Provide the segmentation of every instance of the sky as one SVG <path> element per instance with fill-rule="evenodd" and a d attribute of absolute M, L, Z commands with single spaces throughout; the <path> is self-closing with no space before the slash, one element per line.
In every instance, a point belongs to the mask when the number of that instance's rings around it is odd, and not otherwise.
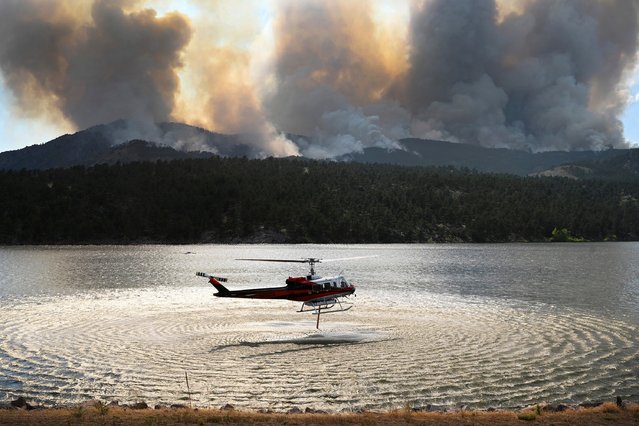
<path fill-rule="evenodd" d="M 120 118 L 149 122 L 178 121 L 220 132 L 249 134 L 265 155 L 303 155 L 314 158 L 329 158 L 373 146 L 393 149 L 403 137 L 418 137 L 534 151 L 621 148 L 639 144 L 639 68 L 637 62 L 639 27 L 639 3 L 622 0 L 391 0 L 364 1 L 326 0 L 217 1 L 137 0 L 5 0 L 0 3 L 0 151 L 17 149 Z M 301 146 L 288 140 L 287 133 L 307 136 L 308 144 Z"/>
<path fill-rule="evenodd" d="M 621 117 L 621 120 L 624 126 L 625 137 L 630 143 L 639 148 L 639 69 L 637 69 L 631 81 L 628 85 L 630 94 L 630 100 L 625 108 L 624 112 Z"/>

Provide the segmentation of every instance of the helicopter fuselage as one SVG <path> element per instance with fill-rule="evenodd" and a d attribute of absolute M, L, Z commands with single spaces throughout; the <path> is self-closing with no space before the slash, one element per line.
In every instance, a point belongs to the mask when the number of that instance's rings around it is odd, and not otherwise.
<path fill-rule="evenodd" d="M 329 313 L 344 312 L 350 310 L 354 304 L 341 300 L 355 293 L 355 286 L 347 282 L 342 275 L 331 277 L 322 277 L 315 274 L 314 264 L 324 262 L 364 258 L 373 256 L 359 256 L 350 258 L 332 259 L 307 258 L 297 259 L 269 259 L 247 258 L 238 260 L 268 262 L 303 263 L 309 264 L 310 270 L 309 275 L 298 277 L 289 277 L 286 281 L 286 285 L 281 287 L 269 287 L 238 290 L 230 290 L 220 283 L 228 279 L 202 272 L 196 272 L 197 276 L 208 278 L 210 283 L 219 291 L 214 296 L 221 297 L 263 299 L 282 299 L 302 302 L 302 307 L 296 312 L 311 312 L 317 316 L 316 326 L 319 330 L 320 313 Z"/>
<path fill-rule="evenodd" d="M 329 277 L 309 276 L 303 277 L 289 277 L 286 281 L 286 286 L 276 287 L 257 288 L 242 290 L 229 290 L 218 281 L 217 277 L 213 277 L 209 276 L 209 282 L 219 291 L 213 295 L 219 297 L 252 298 L 259 299 L 282 299 L 306 302 L 347 296 L 355 293 L 355 286 L 348 283 L 343 276 Z"/>

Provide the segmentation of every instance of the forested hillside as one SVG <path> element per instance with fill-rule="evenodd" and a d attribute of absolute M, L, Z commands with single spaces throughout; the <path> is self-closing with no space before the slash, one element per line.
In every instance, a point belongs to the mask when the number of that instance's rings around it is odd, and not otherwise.
<path fill-rule="evenodd" d="M 517 150 L 501 148 L 489 148 L 468 144 L 410 138 L 400 140 L 405 150 L 396 150 L 390 151 L 383 148 L 366 148 L 363 152 L 348 154 L 341 158 L 350 161 L 364 163 L 392 164 L 408 166 L 452 166 L 472 169 L 488 173 L 506 173 L 524 176 L 546 170 L 561 165 L 589 161 L 601 161 L 625 154 L 629 150 L 623 149 L 610 149 L 598 151 L 550 151 L 534 153 Z"/>
<path fill-rule="evenodd" d="M 620 155 L 589 161 L 584 161 L 555 167 L 538 174 L 548 176 L 564 176 L 576 179 L 582 179 L 587 180 L 591 179 L 602 180 L 631 181 L 635 181 L 639 180 L 639 149 L 632 149 L 624 150 Z"/>
<path fill-rule="evenodd" d="M 434 169 L 282 159 L 253 160 L 215 157 L 210 159 L 150 162 L 36 171 L 0 172 L 0 240 L 1 244 L 188 242 L 347 242 L 545 241 L 550 239 L 555 228 L 566 228 L 568 235 L 593 240 L 633 240 L 639 237 L 639 182 L 575 181 L 571 179 L 482 174 L 445 168 Z"/>

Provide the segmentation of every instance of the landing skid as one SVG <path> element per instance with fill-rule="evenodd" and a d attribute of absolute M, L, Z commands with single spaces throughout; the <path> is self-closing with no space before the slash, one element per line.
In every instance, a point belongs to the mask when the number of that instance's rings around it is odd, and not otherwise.
<path fill-rule="evenodd" d="M 319 329 L 320 317 L 321 313 L 327 313 L 344 312 L 350 310 L 352 307 L 352 303 L 344 302 L 342 305 L 342 302 L 336 298 L 330 298 L 317 301 L 304 302 L 298 312 L 311 312 L 317 316 L 316 328 Z"/>

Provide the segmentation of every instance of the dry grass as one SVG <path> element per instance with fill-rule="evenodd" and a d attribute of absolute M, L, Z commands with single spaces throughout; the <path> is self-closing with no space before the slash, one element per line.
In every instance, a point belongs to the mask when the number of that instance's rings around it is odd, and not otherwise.
<path fill-rule="evenodd" d="M 92 408 L 51 409 L 27 411 L 21 410 L 0 410 L 0 425 L 62 425 L 66 426 L 83 425 L 138 425 L 142 426 L 163 425 L 291 425 L 375 425 L 380 424 L 392 426 L 407 425 L 542 425 L 639 425 L 639 405 L 634 405 L 621 409 L 613 403 L 608 403 L 596 408 L 572 410 L 556 413 L 544 412 L 538 416 L 534 410 L 521 412 L 505 411 L 488 412 L 480 411 L 464 411 L 453 413 L 436 413 L 414 412 L 408 409 L 404 409 L 383 413 L 339 414 L 286 414 L 276 413 L 268 414 L 238 411 L 223 411 L 215 409 L 181 409 L 137 410 L 115 407 L 102 411 L 100 407 Z"/>
<path fill-rule="evenodd" d="M 602 413 L 617 413 L 621 411 L 621 408 L 615 403 L 610 402 L 606 402 L 599 407 Z"/>

